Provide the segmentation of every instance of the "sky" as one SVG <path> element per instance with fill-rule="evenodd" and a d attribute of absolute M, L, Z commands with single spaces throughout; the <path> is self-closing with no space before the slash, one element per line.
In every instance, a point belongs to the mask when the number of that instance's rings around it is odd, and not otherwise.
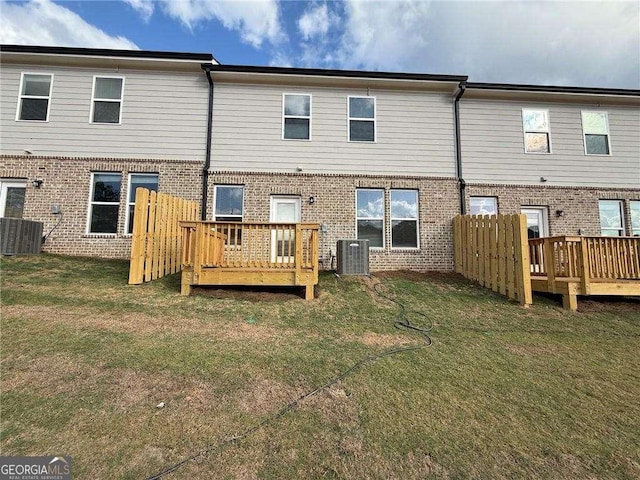
<path fill-rule="evenodd" d="M 345 69 L 463 75 L 470 75 L 468 81 L 640 89 L 640 0 L 622 1 L 465 1 L 371 0 L 317 1 L 257 0 L 147 0 L 71 1 L 33 0 L 20 2 L 0 0 L 0 43 L 212 53 L 219 62 L 226 64 Z"/>

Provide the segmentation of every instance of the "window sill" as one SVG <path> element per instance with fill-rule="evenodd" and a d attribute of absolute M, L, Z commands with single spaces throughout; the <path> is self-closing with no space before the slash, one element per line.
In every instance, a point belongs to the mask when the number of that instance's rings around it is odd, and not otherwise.
<path fill-rule="evenodd" d="M 420 253 L 421 251 L 422 250 L 418 247 L 392 247 L 390 251 L 393 253 Z"/>
<path fill-rule="evenodd" d="M 32 123 L 40 124 L 49 123 L 49 121 L 48 119 L 44 120 L 30 120 L 16 119 L 15 121 L 17 122 Z"/>
<path fill-rule="evenodd" d="M 312 139 L 310 138 L 306 139 L 290 138 L 284 138 L 283 136 L 282 140 L 284 141 L 301 142 L 311 142 Z"/>
<path fill-rule="evenodd" d="M 525 154 L 530 155 L 551 155 L 554 153 L 550 152 L 529 152 L 525 151 Z"/>
<path fill-rule="evenodd" d="M 117 234 L 115 233 L 89 233 L 82 235 L 81 239 L 82 238 L 90 238 L 94 239 L 99 238 L 105 238 L 112 239 L 117 238 Z"/>

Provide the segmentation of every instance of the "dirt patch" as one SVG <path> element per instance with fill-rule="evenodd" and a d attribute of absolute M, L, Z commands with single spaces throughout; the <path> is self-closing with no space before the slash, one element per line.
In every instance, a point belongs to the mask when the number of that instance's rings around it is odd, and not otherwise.
<path fill-rule="evenodd" d="M 627 297 L 605 296 L 601 297 L 597 296 L 591 296 L 589 297 L 579 297 L 578 302 L 578 311 L 582 313 L 606 313 L 617 314 L 636 313 L 640 316 L 640 298 L 635 297 Z"/>
<path fill-rule="evenodd" d="M 305 393 L 302 389 L 298 389 L 283 383 L 271 380 L 261 378 L 256 380 L 241 391 L 233 394 L 231 398 L 224 399 L 227 401 L 234 401 L 240 410 L 244 412 L 256 415 L 263 415 L 269 413 L 274 413 L 287 404 Z"/>
<path fill-rule="evenodd" d="M 410 344 L 409 337 L 406 335 L 400 335 L 382 334 L 371 332 L 367 332 L 361 336 L 351 335 L 344 335 L 344 340 L 352 342 L 360 342 L 368 346 L 383 347 L 389 347 Z"/>
<path fill-rule="evenodd" d="M 276 302 L 281 303 L 284 301 L 304 301 L 301 287 L 261 287 L 253 286 L 251 287 L 227 287 L 223 288 L 211 287 L 197 287 L 192 289 L 192 294 L 216 298 L 241 300 L 260 303 L 265 302 Z"/>
<path fill-rule="evenodd" d="M 339 382 L 331 387 L 306 401 L 301 408 L 310 408 L 318 411 L 327 423 L 339 428 L 349 428 L 359 424 L 359 408 L 354 398 L 346 393 Z"/>

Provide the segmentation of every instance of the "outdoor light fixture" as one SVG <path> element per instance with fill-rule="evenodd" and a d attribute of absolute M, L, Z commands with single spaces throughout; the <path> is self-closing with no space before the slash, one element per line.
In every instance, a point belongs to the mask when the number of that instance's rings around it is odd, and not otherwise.
<path fill-rule="evenodd" d="M 563 210 L 556 210 L 556 217 L 560 218 L 563 217 L 564 217 L 565 213 Z"/>
<path fill-rule="evenodd" d="M 35 179 L 31 182 L 34 188 L 40 188 L 43 183 L 43 180 L 39 179 Z"/>
<path fill-rule="evenodd" d="M 548 181 L 547 180 L 545 177 L 540 177 L 540 182 L 544 183 Z"/>
<path fill-rule="evenodd" d="M 308 200 L 308 204 L 311 205 L 315 203 L 315 199 L 313 195 L 311 195 Z"/>

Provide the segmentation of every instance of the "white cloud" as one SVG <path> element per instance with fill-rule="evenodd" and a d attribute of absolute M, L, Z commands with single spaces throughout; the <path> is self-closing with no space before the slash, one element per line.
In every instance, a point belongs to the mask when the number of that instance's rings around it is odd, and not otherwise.
<path fill-rule="evenodd" d="M 298 29 L 306 41 L 313 37 L 322 36 L 326 35 L 332 25 L 337 23 L 338 17 L 331 13 L 326 3 L 309 9 L 298 19 Z"/>
<path fill-rule="evenodd" d="M 477 2 L 371 1 L 349 0 L 344 7 L 344 28 L 339 47 L 325 53 L 335 52 L 336 66 L 343 68 L 355 68 L 461 74 L 469 74 L 471 81 L 556 84 L 634 88 L 640 87 L 640 2 L 538 2 L 522 1 L 500 2 Z"/>
<path fill-rule="evenodd" d="M 278 44 L 286 38 L 280 22 L 278 5 L 276 0 L 215 0 L 158 0 L 155 4 L 168 16 L 180 22 L 189 29 L 195 28 L 200 22 L 217 19 L 226 29 L 238 31 L 243 41 L 257 48 L 261 47 L 266 40 L 272 44 Z M 154 12 L 154 0 L 123 0 L 137 10 L 141 15 L 143 19 L 148 19 Z"/>
<path fill-rule="evenodd" d="M 27 3 L 14 4 L 2 2 L 0 20 L 0 43 L 55 46 L 121 49 L 139 49 L 133 42 L 122 36 L 111 36 L 98 28 L 88 23 L 72 11 L 49 0 L 33 0 Z"/>
<path fill-rule="evenodd" d="M 145 22 L 148 22 L 153 14 L 154 10 L 154 0 L 122 0 L 126 3 L 139 12 L 140 16 L 142 17 Z"/>

